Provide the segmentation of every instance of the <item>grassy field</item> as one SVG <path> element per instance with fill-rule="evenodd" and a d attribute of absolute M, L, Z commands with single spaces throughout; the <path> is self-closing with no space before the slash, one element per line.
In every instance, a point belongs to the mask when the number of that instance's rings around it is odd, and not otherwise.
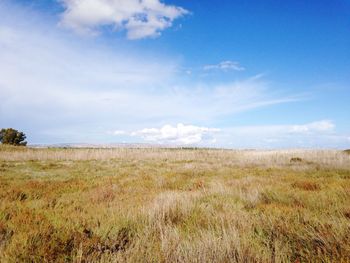
<path fill-rule="evenodd" d="M 339 151 L 303 151 L 299 150 L 279 151 L 239 151 L 199 149 L 41 149 L 0 147 L 0 262 L 350 262 L 350 154 Z"/>

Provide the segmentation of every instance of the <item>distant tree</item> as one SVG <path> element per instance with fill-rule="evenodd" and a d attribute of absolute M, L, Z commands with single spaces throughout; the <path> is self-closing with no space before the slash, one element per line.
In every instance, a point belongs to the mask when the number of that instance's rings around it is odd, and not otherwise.
<path fill-rule="evenodd" d="M 18 146 L 26 146 L 27 144 L 26 140 L 25 142 L 26 136 L 23 132 L 20 132 L 12 128 L 8 128 L 6 129 L 1 129 L 0 134 L 0 141 L 2 144 L 6 144 Z"/>

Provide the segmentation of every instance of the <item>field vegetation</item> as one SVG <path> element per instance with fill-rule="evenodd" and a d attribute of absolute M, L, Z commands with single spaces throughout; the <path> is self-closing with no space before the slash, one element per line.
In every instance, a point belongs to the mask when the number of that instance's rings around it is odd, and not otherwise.
<path fill-rule="evenodd" d="M 350 155 L 344 151 L 328 150 L 243 151 L 206 149 L 130 149 L 125 148 L 109 149 L 36 149 L 24 147 L 1 146 L 0 151 L 0 262 L 350 262 Z"/>

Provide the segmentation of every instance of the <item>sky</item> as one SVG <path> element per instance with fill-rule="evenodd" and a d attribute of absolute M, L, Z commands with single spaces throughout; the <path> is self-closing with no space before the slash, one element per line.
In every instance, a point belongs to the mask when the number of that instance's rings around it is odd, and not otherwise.
<path fill-rule="evenodd" d="M 271 0 L 223 0 L 219 1 L 199 0 L 186 1 L 180 0 L 0 0 L 0 128 L 16 128 L 26 133 L 29 144 L 84 143 L 149 143 L 153 144 L 208 147 L 274 149 L 285 148 L 350 148 L 350 0 L 275 1 Z"/>

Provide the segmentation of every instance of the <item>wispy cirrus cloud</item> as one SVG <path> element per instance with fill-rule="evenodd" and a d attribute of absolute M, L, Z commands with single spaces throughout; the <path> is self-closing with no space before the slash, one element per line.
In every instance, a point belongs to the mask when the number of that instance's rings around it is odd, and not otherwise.
<path fill-rule="evenodd" d="M 238 71 L 244 71 L 245 69 L 245 68 L 241 66 L 239 62 L 238 62 L 227 60 L 228 61 L 223 61 L 217 64 L 206 65 L 202 68 L 207 71 L 212 70 L 231 71 L 229 70 Z"/>
<path fill-rule="evenodd" d="M 159 131 L 155 138 L 161 138 L 165 136 L 162 129 L 166 124 L 189 123 L 198 131 L 172 141 L 191 142 L 202 141 L 211 131 L 205 131 L 204 127 L 218 127 L 215 123 L 242 112 L 272 105 L 292 102 L 300 100 L 299 96 L 282 93 L 273 89 L 263 76 L 258 75 L 246 79 L 204 83 L 195 78 L 185 83 L 182 74 L 178 73 L 182 66 L 173 57 L 162 57 L 158 55 L 147 56 L 141 52 L 133 52 L 125 48 L 109 49 L 93 41 L 82 40 L 54 27 L 55 21 L 32 21 L 27 17 L 33 17 L 26 12 L 19 13 L 15 10 L 8 11 L 5 6 L 0 5 L 0 16 L 2 20 L 0 27 L 0 50 L 1 54 L 0 67 L 0 126 L 17 127 L 26 131 L 31 142 L 74 142 L 79 141 L 92 142 L 104 142 L 113 140 L 115 134 L 120 138 L 129 136 L 131 132 L 141 131 L 146 127 L 158 127 Z M 152 134 L 145 132 L 132 139 L 150 139 Z M 181 135 L 188 128 L 175 126 L 170 131 L 176 130 Z M 119 130 L 113 134 L 105 132 L 114 130 Z"/>
<path fill-rule="evenodd" d="M 71 29 L 79 33 L 88 34 L 97 34 L 102 26 L 111 26 L 116 30 L 126 30 L 128 39 L 138 39 L 150 37 L 156 37 L 160 35 L 163 30 L 172 26 L 174 20 L 190 12 L 185 9 L 174 5 L 167 5 L 158 0 L 70 0 L 60 0 L 65 9 L 62 15 L 61 25 Z"/>
<path fill-rule="evenodd" d="M 173 60 L 159 57 L 150 57 L 139 55 L 129 55 L 125 57 L 124 52 L 112 50 L 95 51 L 98 47 L 82 44 L 76 38 L 67 38 L 59 32 L 43 33 L 48 31 L 43 25 L 19 24 L 13 21 L 0 25 L 0 44 L 2 49 L 0 89 L 1 108 L 13 111 L 13 118 L 22 119 L 30 119 L 34 121 L 44 114 L 50 112 L 52 116 L 64 123 L 77 121 L 84 123 L 98 122 L 106 126 L 114 119 L 127 126 L 131 118 L 136 123 L 143 124 L 149 120 L 157 122 L 185 122 L 189 123 L 206 121 L 210 122 L 221 116 L 266 106 L 294 101 L 298 99 L 293 96 L 274 94 L 265 80 L 261 77 L 254 77 L 243 80 L 224 83 L 217 83 L 205 84 L 195 81 L 184 84 L 181 80 L 181 76 L 176 75 L 178 65 Z M 7 119 L 5 112 L 0 111 L 2 121 Z M 49 117 L 46 121 L 48 125 L 53 125 Z"/>

